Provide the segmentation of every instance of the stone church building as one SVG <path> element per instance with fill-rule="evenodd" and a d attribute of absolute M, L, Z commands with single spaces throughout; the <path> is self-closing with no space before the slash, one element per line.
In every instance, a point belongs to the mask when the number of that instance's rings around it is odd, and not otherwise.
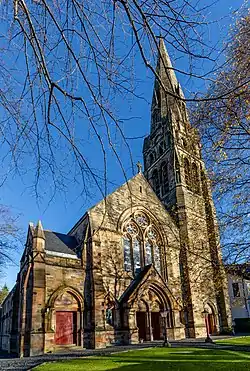
<path fill-rule="evenodd" d="M 88 210 L 66 235 L 43 229 L 41 221 L 35 226 L 30 222 L 25 246 L 15 287 L 2 305 L 1 324 L 1 347 L 22 356 L 37 355 L 52 351 L 65 345 L 74 345 L 89 348 L 104 347 L 113 344 L 126 344 L 147 341 L 161 340 L 166 330 L 169 339 L 204 337 L 207 329 L 209 333 L 216 334 L 226 331 L 231 324 L 231 318 L 227 288 L 227 281 L 222 262 L 218 230 L 210 186 L 201 154 L 200 141 L 197 132 L 190 124 L 181 88 L 177 80 L 162 39 L 159 44 L 159 52 L 157 70 L 162 82 L 155 81 L 152 101 L 150 134 L 145 138 L 143 150 L 144 162 L 144 174 L 138 163 L 138 174 L 97 204 Z"/>

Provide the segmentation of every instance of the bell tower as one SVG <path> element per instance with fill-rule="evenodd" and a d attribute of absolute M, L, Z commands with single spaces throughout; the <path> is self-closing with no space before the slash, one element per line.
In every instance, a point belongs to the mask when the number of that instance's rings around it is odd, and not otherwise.
<path fill-rule="evenodd" d="M 149 136 L 145 138 L 143 149 L 145 175 L 157 195 L 177 223 L 180 233 L 180 241 L 179 266 L 182 279 L 183 304 L 186 330 L 186 336 L 193 337 L 205 335 L 204 320 L 201 313 L 209 302 L 213 308 L 216 332 L 222 331 L 230 325 L 230 317 L 229 300 L 227 290 L 227 281 L 223 266 L 215 210 L 212 198 L 210 184 L 206 174 L 205 166 L 201 156 L 201 145 L 197 130 L 190 125 L 184 95 L 177 79 L 162 38 L 160 39 L 158 49 L 158 58 L 156 71 L 160 79 L 155 79 L 151 110 L 151 123 Z"/>

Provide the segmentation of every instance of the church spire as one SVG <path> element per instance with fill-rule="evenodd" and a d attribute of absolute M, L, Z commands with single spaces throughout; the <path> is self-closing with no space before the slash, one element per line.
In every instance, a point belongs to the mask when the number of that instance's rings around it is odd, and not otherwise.
<path fill-rule="evenodd" d="M 156 72 L 157 76 L 155 80 L 153 95 L 151 110 L 151 133 L 153 132 L 162 125 L 162 123 L 168 119 L 168 121 L 183 121 L 181 115 L 181 111 L 184 116 L 184 120 L 185 122 L 187 117 L 186 106 L 184 102 L 183 103 L 184 95 L 178 81 L 174 70 L 168 53 L 164 43 L 164 39 L 160 38 L 158 46 L 158 56 L 157 61 Z"/>
<path fill-rule="evenodd" d="M 165 89 L 165 92 L 175 96 L 180 96 L 180 98 L 184 98 L 184 95 L 182 91 L 171 62 L 169 55 L 165 46 L 165 44 L 163 39 L 162 36 L 159 40 L 158 50 L 158 54 L 156 72 L 158 74 L 161 81 L 159 82 L 158 83 L 159 87 L 164 91 Z"/>

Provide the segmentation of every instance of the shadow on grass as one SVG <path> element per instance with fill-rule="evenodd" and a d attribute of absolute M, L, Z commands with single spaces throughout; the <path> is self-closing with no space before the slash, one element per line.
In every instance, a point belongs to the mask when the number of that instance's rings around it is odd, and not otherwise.
<path fill-rule="evenodd" d="M 131 363 L 133 364 L 123 365 L 122 366 L 108 369 L 108 370 L 113 371 L 117 370 L 122 371 L 166 371 L 170 370 L 175 371 L 201 371 L 208 370 L 219 371 L 223 370 L 230 371 L 242 371 L 248 369 L 248 364 L 246 364 L 245 360 L 239 360 L 236 362 L 231 362 L 230 360 L 222 362 L 217 363 L 212 361 L 208 362 L 200 361 L 196 360 L 196 361 L 189 362 L 182 360 L 176 362 L 168 361 L 170 362 L 141 362 L 137 364 Z"/>
<path fill-rule="evenodd" d="M 184 349 L 167 349 L 161 348 L 156 349 L 146 350 L 142 352 L 129 352 L 117 354 L 110 355 L 106 356 L 114 360 L 121 357 L 124 361 L 131 360 L 143 360 L 153 361 L 158 359 L 163 361 L 170 360 L 179 360 L 183 359 L 188 360 L 207 360 L 216 361 L 216 359 L 221 360 L 222 358 L 225 360 L 230 360 L 241 359 L 242 357 L 246 358 L 250 357 L 250 354 L 246 353 L 246 357 L 244 357 L 245 352 L 230 351 L 226 350 L 208 349 L 194 349 L 190 348 Z"/>
<path fill-rule="evenodd" d="M 156 348 L 140 351 L 130 351 L 122 353 L 103 356 L 96 356 L 89 358 L 72 360 L 46 364 L 37 369 L 43 371 L 64 371 L 68 370 L 73 371 L 77 370 L 96 371 L 146 371 L 204 371 L 208 370 L 217 371 L 221 370 L 232 371 L 245 371 L 250 368 L 250 354 L 242 352 L 235 352 L 228 350 L 215 350 L 193 349 L 189 348 L 183 349 L 173 349 Z"/>
<path fill-rule="evenodd" d="M 240 336 L 242 337 L 238 337 L 221 340 L 216 340 L 216 342 L 214 342 L 218 345 L 223 345 L 238 346 L 245 346 L 250 348 L 250 336 Z"/>

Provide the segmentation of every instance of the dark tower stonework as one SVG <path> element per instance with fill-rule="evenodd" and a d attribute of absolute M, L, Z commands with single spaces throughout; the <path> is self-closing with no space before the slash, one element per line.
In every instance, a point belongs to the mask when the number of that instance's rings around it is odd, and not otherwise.
<path fill-rule="evenodd" d="M 222 263 L 219 236 L 214 206 L 211 194 L 211 188 L 207 177 L 204 163 L 201 156 L 201 146 L 199 136 L 196 129 L 192 127 L 190 123 L 182 90 L 178 82 L 162 38 L 160 39 L 157 72 L 162 81 L 155 81 L 151 111 L 151 122 L 150 135 L 145 138 L 143 151 L 145 175 L 157 195 L 176 222 L 179 228 L 181 245 L 180 250 L 179 262 L 182 281 L 182 288 L 186 333 L 188 337 L 200 336 L 199 329 L 202 325 L 200 316 L 204 303 L 216 301 L 219 320 L 221 328 L 225 330 L 229 325 L 231 320 L 225 274 Z"/>

